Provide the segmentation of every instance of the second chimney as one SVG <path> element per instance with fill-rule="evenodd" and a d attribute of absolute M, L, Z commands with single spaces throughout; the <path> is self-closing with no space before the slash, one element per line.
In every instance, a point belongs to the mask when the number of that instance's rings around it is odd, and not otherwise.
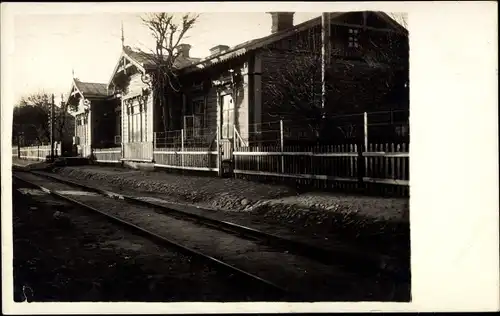
<path fill-rule="evenodd" d="M 189 52 L 190 54 L 191 45 L 189 44 L 179 44 L 177 47 L 177 49 L 181 56 L 186 57 L 190 57 Z"/>
<path fill-rule="evenodd" d="M 293 27 L 294 25 L 293 19 L 294 13 L 295 12 L 269 12 L 267 13 L 271 14 L 272 20 L 272 26 L 271 33 L 274 33 L 282 31 Z"/>
<path fill-rule="evenodd" d="M 225 45 L 217 45 L 217 46 L 210 48 L 210 54 L 213 55 L 218 54 L 225 51 L 229 49 L 229 46 Z"/>

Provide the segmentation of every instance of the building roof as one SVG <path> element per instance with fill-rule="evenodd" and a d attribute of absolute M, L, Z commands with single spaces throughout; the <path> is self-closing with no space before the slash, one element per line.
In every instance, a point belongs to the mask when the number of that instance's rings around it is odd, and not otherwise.
<path fill-rule="evenodd" d="M 286 30 L 271 34 L 267 36 L 244 42 L 220 53 L 209 56 L 187 67 L 192 70 L 203 69 L 209 66 L 231 59 L 241 56 L 251 51 L 261 48 L 297 33 L 321 24 L 321 16 L 314 18 L 306 21 Z M 409 33 L 406 29 L 384 12 L 376 11 L 371 11 L 371 13 L 375 14 L 389 24 L 395 32 L 405 35 Z M 330 12 L 330 18 L 332 22 L 334 22 L 346 14 L 353 13 L 352 10 L 348 12 Z"/>
<path fill-rule="evenodd" d="M 149 67 L 154 65 L 154 60 L 155 62 L 156 56 L 152 53 L 148 53 L 141 51 L 135 50 L 127 46 L 123 48 L 124 53 L 129 57 L 133 59 L 138 63 L 145 68 Z M 201 60 L 201 58 L 187 57 L 180 55 L 175 60 L 174 67 L 178 68 L 182 68 L 192 64 Z"/>
<path fill-rule="evenodd" d="M 70 91 L 67 97 L 66 103 L 70 104 L 74 102 L 74 101 L 78 101 L 79 98 L 93 99 L 106 98 L 112 95 L 108 92 L 107 85 L 102 83 L 83 82 L 76 78 L 73 78 Z M 75 98 L 75 94 L 80 95 L 76 97 Z"/>
<path fill-rule="evenodd" d="M 143 72 L 145 72 L 147 68 L 150 68 L 155 65 L 156 56 L 152 53 L 146 53 L 146 52 L 134 49 L 128 46 L 124 46 L 122 49 L 122 53 L 114 69 L 108 84 L 106 86 L 110 85 L 120 66 L 123 58 L 127 59 Z M 201 60 L 201 58 L 189 57 L 185 57 L 180 55 L 175 59 L 174 67 L 180 69 L 188 66 Z"/>
<path fill-rule="evenodd" d="M 99 83 L 83 82 L 75 78 L 74 80 L 74 84 L 76 87 L 84 97 L 106 97 L 110 95 L 108 92 L 107 85 L 103 83 Z"/>

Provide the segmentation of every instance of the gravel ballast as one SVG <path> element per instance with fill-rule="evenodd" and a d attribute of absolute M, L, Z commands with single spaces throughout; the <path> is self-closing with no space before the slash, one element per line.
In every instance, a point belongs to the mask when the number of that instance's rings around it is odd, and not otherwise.
<path fill-rule="evenodd" d="M 293 206 L 297 209 L 316 209 L 329 212 L 355 213 L 376 220 L 408 222 L 408 198 L 388 198 L 356 196 L 342 194 L 320 193 L 308 193 L 300 194 L 292 188 L 281 185 L 274 185 L 251 182 L 240 179 L 234 179 L 192 176 L 116 168 L 89 166 L 84 167 L 76 167 L 54 168 L 55 173 L 77 180 L 87 180 L 95 183 L 100 182 L 124 189 L 132 189 L 138 192 L 163 194 L 165 199 L 180 202 L 184 202 L 227 211 L 256 211 L 264 206 L 270 210 L 280 212 L 280 205 L 284 208 Z"/>
<path fill-rule="evenodd" d="M 231 221 L 257 228 L 273 229 L 280 233 L 284 227 L 288 234 L 303 236 L 315 243 L 327 246 L 332 240 L 342 240 L 355 243 L 363 247 L 390 255 L 401 256 L 409 263 L 409 198 L 391 198 L 360 196 L 318 192 L 312 192 L 300 194 L 294 189 L 286 186 L 257 183 L 239 179 L 230 179 L 173 174 L 99 166 L 53 168 L 53 173 L 85 184 L 133 196 L 149 196 L 177 203 L 184 203 L 211 210 L 215 218 Z"/>

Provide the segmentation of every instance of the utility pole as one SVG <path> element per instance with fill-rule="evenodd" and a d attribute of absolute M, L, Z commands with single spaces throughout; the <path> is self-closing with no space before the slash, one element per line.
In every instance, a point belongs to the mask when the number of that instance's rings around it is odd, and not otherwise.
<path fill-rule="evenodd" d="M 21 154 L 20 156 L 21 151 L 20 150 L 20 137 L 21 139 L 20 135 L 21 133 L 19 130 L 17 133 L 17 157 L 20 158 Z"/>
<path fill-rule="evenodd" d="M 121 40 L 122 48 L 126 47 L 125 46 L 124 43 L 125 37 L 124 39 L 124 34 L 123 21 L 121 21 Z"/>
<path fill-rule="evenodd" d="M 325 108 L 327 100 L 327 76 L 326 72 L 330 64 L 331 53 L 330 18 L 330 12 L 323 12 L 322 15 L 322 106 L 321 104 L 322 110 L 322 118 L 325 119 Z"/>
<path fill-rule="evenodd" d="M 50 134 L 51 154 L 51 161 L 55 160 L 54 159 L 54 116 L 55 98 L 53 93 L 52 96 L 51 100 L 50 117 Z"/>

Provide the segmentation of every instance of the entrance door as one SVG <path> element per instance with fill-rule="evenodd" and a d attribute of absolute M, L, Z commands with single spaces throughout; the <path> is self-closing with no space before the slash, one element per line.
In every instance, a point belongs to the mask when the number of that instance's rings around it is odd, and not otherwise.
<path fill-rule="evenodd" d="M 234 104 L 232 96 L 229 94 L 221 96 L 222 123 L 221 130 L 221 144 L 223 153 L 222 158 L 223 161 L 232 159 L 233 144 L 234 140 L 233 138 L 234 134 Z"/>

